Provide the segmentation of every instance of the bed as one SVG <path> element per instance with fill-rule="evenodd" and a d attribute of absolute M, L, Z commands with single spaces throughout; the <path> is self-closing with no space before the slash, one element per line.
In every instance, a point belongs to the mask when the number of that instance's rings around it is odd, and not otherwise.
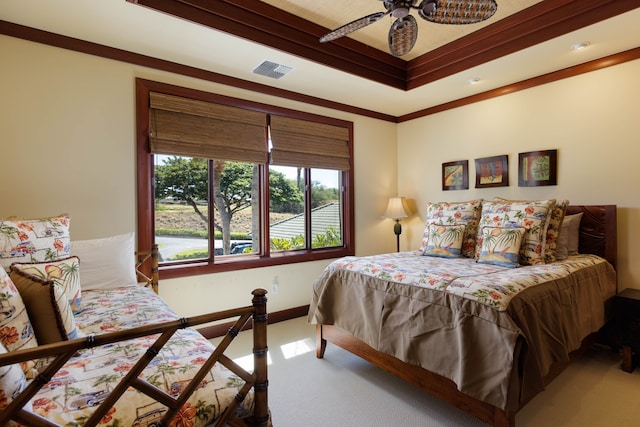
<path fill-rule="evenodd" d="M 494 426 L 515 426 L 515 413 L 543 389 L 582 350 L 588 346 L 609 318 L 611 301 L 616 292 L 616 205 L 598 205 L 594 206 L 568 206 L 562 216 L 578 215 L 579 253 L 558 261 L 542 262 L 517 268 L 509 268 L 488 264 L 479 265 L 474 258 L 440 258 L 423 256 L 424 250 L 364 257 L 347 257 L 333 262 L 314 283 L 308 321 L 317 324 L 317 357 L 322 359 L 328 341 L 339 346 L 390 372 L 406 381 Z M 434 269 L 441 274 L 423 274 L 422 268 Z"/>
<path fill-rule="evenodd" d="M 24 311 L 16 306 L 16 299 L 4 298 L 13 290 L 18 290 L 37 336 L 38 345 L 30 345 L 23 339 L 28 328 L 17 328 L 17 334 L 4 333 L 16 325 L 3 324 L 0 333 L 3 345 L 10 348 L 0 353 L 0 425 L 51 426 L 80 425 L 175 426 L 271 426 L 267 397 L 266 291 L 258 288 L 252 292 L 251 304 L 223 311 L 180 319 L 157 294 L 158 278 L 157 268 L 158 254 L 155 246 L 151 251 L 138 254 L 135 283 L 98 284 L 95 288 L 82 289 L 77 298 L 68 299 L 78 305 L 72 316 L 74 323 L 73 332 L 59 315 L 66 312 L 67 299 L 58 301 L 56 321 L 68 336 L 47 338 L 38 322 L 45 322 L 30 307 L 29 281 L 39 289 L 60 284 L 39 282 L 27 273 L 46 264 L 44 269 L 50 277 L 62 278 L 67 264 L 85 258 L 87 267 L 90 256 L 64 257 L 56 261 L 12 263 L 9 275 L 0 270 L 3 303 L 9 301 L 14 309 L 2 313 L 14 318 Z M 254 367 L 252 373 L 227 357 L 223 353 L 240 330 L 252 324 L 253 328 L 253 359 Z M 227 333 L 215 347 L 194 328 L 200 325 L 224 320 L 232 323 Z M 101 254 L 112 241 L 107 238 L 90 242 Z M 104 280 L 118 276 L 114 265 L 104 271 Z M 133 235 L 114 236 L 129 243 L 128 248 L 133 248 Z M 66 244 L 63 239 L 59 249 L 63 252 Z"/>

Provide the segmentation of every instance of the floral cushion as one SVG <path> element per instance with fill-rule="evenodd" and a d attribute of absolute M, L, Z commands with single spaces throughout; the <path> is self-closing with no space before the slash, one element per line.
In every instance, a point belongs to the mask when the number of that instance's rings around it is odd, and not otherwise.
<path fill-rule="evenodd" d="M 38 345 L 25 305 L 18 290 L 9 276 L 4 269 L 0 268 L 0 342 L 10 351 L 32 348 Z"/>
<path fill-rule="evenodd" d="M 34 412 L 62 426 L 81 425 L 94 410 L 94 405 L 102 402 L 118 383 L 147 352 L 158 336 L 152 335 L 80 350 L 74 354 L 40 391 L 32 399 Z M 83 310 L 76 317 L 77 326 L 85 335 L 127 330 L 140 326 L 178 320 L 179 316 L 158 296 L 149 289 L 138 285 L 83 292 Z M 177 331 L 138 377 L 176 398 L 215 349 L 214 345 L 192 328 L 186 328 Z M 182 405 L 176 418 L 166 425 L 200 427 L 214 425 L 229 404 L 238 404 L 236 414 L 251 414 L 254 407 L 253 390 L 249 391 L 241 404 L 235 400 L 245 382 L 221 363 L 216 363 L 197 388 L 191 398 Z M 130 386 L 100 421 L 99 426 L 153 426 L 166 412 L 166 407 Z"/>
<path fill-rule="evenodd" d="M 0 411 L 4 410 L 18 393 L 25 389 L 27 385 L 26 377 L 18 364 L 14 364 L 12 365 L 0 366 Z M 0 354 L 4 354 L 7 353 L 7 349 L 0 342 Z M 9 422 L 7 425 L 12 427 L 18 425 L 13 422 Z"/>
<path fill-rule="evenodd" d="M 481 234 L 482 246 L 477 262 L 502 266 L 511 268 L 519 266 L 519 257 L 522 238 L 526 230 L 519 227 L 483 227 Z"/>
<path fill-rule="evenodd" d="M 7 270 L 13 262 L 35 262 L 55 260 L 69 256 L 70 250 L 69 242 L 70 238 L 69 231 L 70 217 L 66 215 L 61 215 L 57 217 L 38 219 L 0 219 L 0 265 Z"/>
<path fill-rule="evenodd" d="M 16 265 L 12 265 L 10 276 L 16 287 L 19 291 L 29 314 L 37 340 L 40 345 L 78 338 L 80 336 L 76 327 L 72 310 L 63 288 L 51 280 L 46 280 L 21 270 Z"/>
<path fill-rule="evenodd" d="M 428 240 L 427 245 L 424 251 L 424 255 L 448 258 L 460 258 L 465 229 L 466 225 L 447 225 L 429 224 L 428 228 Z"/>
<path fill-rule="evenodd" d="M 14 267 L 39 278 L 46 281 L 49 280 L 53 282 L 63 290 L 69 301 L 71 309 L 74 314 L 79 312 L 81 303 L 81 296 L 79 266 L 79 259 L 76 257 L 69 257 L 64 259 L 56 261 L 36 263 L 27 263 L 23 264 L 17 263 L 12 264 L 12 268 Z"/>
<path fill-rule="evenodd" d="M 557 246 L 561 228 L 569 204 L 569 200 L 564 199 L 556 202 L 555 206 L 550 210 L 546 236 L 546 242 L 543 253 L 544 261 L 547 263 L 556 261 L 557 257 Z"/>
<path fill-rule="evenodd" d="M 555 200 L 546 200 L 516 202 L 498 201 L 484 201 L 482 208 L 482 214 L 479 223 L 479 230 L 486 226 L 493 227 L 521 227 L 526 229 L 520 249 L 520 265 L 533 265 L 544 263 L 543 254 L 543 247 L 546 240 L 546 226 L 550 208 L 555 205 Z M 482 238 L 478 238 L 477 255 L 482 251 Z"/>
<path fill-rule="evenodd" d="M 451 202 L 429 203 L 427 206 L 426 226 L 422 241 L 421 250 L 424 251 L 427 246 L 429 237 L 429 232 L 428 228 L 430 224 L 447 225 L 466 225 L 465 234 L 462 245 L 461 252 L 463 257 L 473 258 L 476 250 L 476 243 L 477 227 L 482 207 L 482 199 L 463 202 Z"/>
<path fill-rule="evenodd" d="M 570 201 L 565 199 L 557 201 L 550 208 L 546 226 L 547 228 L 545 236 L 546 236 L 543 248 L 542 256 L 545 263 L 556 261 L 556 250 L 561 227 L 567 209 Z M 498 197 L 495 197 L 494 200 L 500 202 L 531 202 L 536 200 L 510 200 Z"/>

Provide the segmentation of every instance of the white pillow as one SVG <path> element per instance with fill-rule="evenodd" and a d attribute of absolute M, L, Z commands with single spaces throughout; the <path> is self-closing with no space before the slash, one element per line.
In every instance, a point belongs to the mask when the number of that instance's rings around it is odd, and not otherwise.
<path fill-rule="evenodd" d="M 107 289 L 138 284 L 135 266 L 134 232 L 105 238 L 80 241 L 71 241 L 71 255 L 79 257 L 80 263 L 81 290 Z"/>

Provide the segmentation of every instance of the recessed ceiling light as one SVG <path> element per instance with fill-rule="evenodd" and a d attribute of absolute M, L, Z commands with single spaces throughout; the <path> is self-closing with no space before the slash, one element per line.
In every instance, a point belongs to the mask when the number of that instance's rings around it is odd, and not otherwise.
<path fill-rule="evenodd" d="M 571 50 L 576 51 L 578 51 L 586 48 L 591 44 L 588 42 L 580 42 L 582 43 L 577 43 L 571 46 Z"/>
<path fill-rule="evenodd" d="M 468 83 L 472 85 L 474 85 L 480 83 L 481 79 L 476 77 L 477 78 L 472 78 L 468 80 Z"/>

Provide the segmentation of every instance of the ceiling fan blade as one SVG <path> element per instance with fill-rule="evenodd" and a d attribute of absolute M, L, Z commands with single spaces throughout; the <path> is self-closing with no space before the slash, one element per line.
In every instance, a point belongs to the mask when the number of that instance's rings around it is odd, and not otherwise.
<path fill-rule="evenodd" d="M 497 9 L 497 4 L 495 0 L 424 0 L 418 7 L 418 12 L 421 17 L 426 20 L 434 23 L 445 24 L 470 24 L 483 21 L 494 15 Z M 435 2 L 435 10 L 433 7 Z"/>
<path fill-rule="evenodd" d="M 397 19 L 392 25 L 389 32 L 388 42 L 390 51 L 394 56 L 401 56 L 409 52 L 415 44 L 418 34 L 418 23 L 412 15 L 405 16 L 407 17 Z"/>
<path fill-rule="evenodd" d="M 320 38 L 320 42 L 324 43 L 325 42 L 331 41 L 349 34 L 357 30 L 365 27 L 376 22 L 386 15 L 390 13 L 390 10 L 385 12 L 378 12 L 364 17 L 351 22 L 340 27 L 334 30 Z"/>

